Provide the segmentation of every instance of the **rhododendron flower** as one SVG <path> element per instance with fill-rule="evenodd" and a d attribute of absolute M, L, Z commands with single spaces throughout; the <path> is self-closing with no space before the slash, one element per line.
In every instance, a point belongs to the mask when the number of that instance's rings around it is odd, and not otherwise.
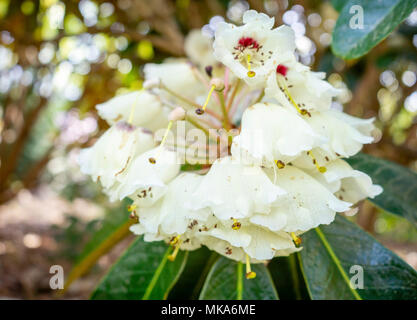
<path fill-rule="evenodd" d="M 273 29 L 274 19 L 251 10 L 244 14 L 242 27 L 223 22 L 217 23 L 212 51 L 211 40 L 194 31 L 186 41 L 186 50 L 193 64 L 185 59 L 168 59 L 160 64 L 147 64 L 144 69 L 146 89 L 119 96 L 97 106 L 100 115 L 112 125 L 92 147 L 80 152 L 80 165 L 82 171 L 101 183 L 111 200 L 129 198 L 133 200 L 130 210 L 138 222 L 130 228 L 133 233 L 143 236 L 145 241 L 164 241 L 173 247 L 169 260 L 174 260 L 180 250 L 193 250 L 203 245 L 233 260 L 247 263 L 246 278 L 256 277 L 249 265 L 302 250 L 302 233 L 324 224 L 331 224 L 338 213 L 355 213 L 355 203 L 368 197 L 375 197 L 383 191 L 365 173 L 352 169 L 343 159 L 357 154 L 364 144 L 373 142 L 373 119 L 360 119 L 331 108 L 332 99 L 340 92 L 327 82 L 323 73 L 316 73 L 296 60 L 294 34 L 289 27 L 283 26 Z M 160 129 L 162 123 L 166 126 L 157 143 L 151 130 Z"/>

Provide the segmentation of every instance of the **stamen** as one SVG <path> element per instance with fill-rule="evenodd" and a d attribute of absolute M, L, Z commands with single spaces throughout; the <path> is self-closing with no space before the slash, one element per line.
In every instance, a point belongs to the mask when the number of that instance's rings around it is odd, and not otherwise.
<path fill-rule="evenodd" d="M 277 169 L 281 169 L 285 167 L 285 163 L 280 160 L 275 160 L 276 166 L 279 168 Z"/>
<path fill-rule="evenodd" d="M 204 113 L 207 106 L 210 100 L 210 98 L 213 92 L 216 87 L 217 86 L 213 84 L 211 87 L 205 102 L 202 108 L 197 108 L 195 112 L 196 112 L 196 114 L 200 115 Z"/>
<path fill-rule="evenodd" d="M 251 78 L 255 76 L 256 74 L 255 72 L 251 70 L 251 56 L 249 53 L 247 56 L 247 61 L 246 59 L 247 64 L 247 68 L 248 72 L 247 71 L 247 76 Z"/>
<path fill-rule="evenodd" d="M 165 144 L 168 134 L 172 127 L 174 121 L 172 120 L 170 120 L 168 124 L 167 128 L 165 132 L 162 140 L 159 146 L 157 156 L 156 154 L 156 158 L 158 158 L 160 154 L 164 144 Z M 156 159 L 153 157 L 148 158 L 148 160 L 151 164 L 155 164 L 156 163 Z"/>
<path fill-rule="evenodd" d="M 254 279 L 256 277 L 256 273 L 255 272 L 251 270 L 250 259 L 248 254 L 246 254 L 246 279 Z"/>
<path fill-rule="evenodd" d="M 177 235 L 177 236 L 172 239 L 171 238 L 170 245 L 174 246 L 174 250 L 172 254 L 171 254 L 167 257 L 171 262 L 174 261 L 179 251 L 180 246 L 181 242 L 180 237 L 182 235 Z"/>
<path fill-rule="evenodd" d="M 317 161 L 311 150 L 306 152 L 308 153 L 307 154 L 312 158 L 313 162 L 313 163 L 317 169 L 320 173 L 325 173 L 327 171 L 326 167 L 322 166 L 319 166 Z"/>
<path fill-rule="evenodd" d="M 133 212 L 135 209 L 136 211 L 137 205 L 135 204 L 134 204 L 127 206 L 128 213 L 129 212 Z"/>
<path fill-rule="evenodd" d="M 238 219 L 233 219 L 232 229 L 235 230 L 239 230 L 241 227 L 241 223 L 236 220 Z"/>
<path fill-rule="evenodd" d="M 169 261 L 173 262 L 175 259 L 179 251 L 179 245 L 180 244 L 176 245 L 174 250 L 172 254 L 167 257 Z"/>
<path fill-rule="evenodd" d="M 291 95 L 286 84 L 285 80 L 280 80 L 285 77 L 279 72 L 276 73 L 280 75 L 278 78 L 278 85 L 283 92 L 287 98 L 287 99 L 295 108 L 301 115 L 307 115 L 311 116 L 309 112 L 305 109 L 299 107 L 299 106 L 295 101 Z M 282 85 L 280 85 L 280 81 Z"/>
<path fill-rule="evenodd" d="M 179 242 L 181 235 L 178 235 L 176 236 L 172 239 L 171 240 L 169 244 L 173 246 L 175 245 Z"/>
<path fill-rule="evenodd" d="M 301 246 L 302 240 L 300 237 L 296 236 L 294 232 L 291 232 L 290 234 L 293 240 L 294 245 L 298 248 Z"/>

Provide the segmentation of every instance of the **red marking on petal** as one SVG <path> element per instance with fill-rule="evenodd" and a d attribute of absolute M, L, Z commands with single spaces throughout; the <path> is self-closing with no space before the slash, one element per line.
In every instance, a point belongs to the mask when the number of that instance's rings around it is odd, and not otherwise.
<path fill-rule="evenodd" d="M 249 47 L 256 49 L 258 49 L 260 47 L 258 42 L 254 39 L 250 37 L 241 37 L 238 42 L 239 46 L 246 48 Z"/>
<path fill-rule="evenodd" d="M 288 69 L 289 68 L 284 65 L 280 64 L 279 64 L 276 69 L 276 71 L 277 73 L 282 75 L 285 76 L 286 76 Z"/>

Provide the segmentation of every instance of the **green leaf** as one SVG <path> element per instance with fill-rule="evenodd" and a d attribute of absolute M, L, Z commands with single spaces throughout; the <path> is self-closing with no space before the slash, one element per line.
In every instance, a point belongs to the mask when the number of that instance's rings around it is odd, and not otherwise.
<path fill-rule="evenodd" d="M 129 219 L 129 213 L 127 210 L 127 206 L 132 202 L 129 200 L 124 200 L 121 205 L 108 211 L 98 230 L 91 238 L 84 248 L 67 279 L 64 287 L 66 291 L 71 284 L 77 279 L 82 276 L 92 268 L 99 258 L 111 250 L 113 247 L 130 234 L 129 227 L 136 221 Z"/>
<path fill-rule="evenodd" d="M 135 300 L 166 299 L 170 291 L 178 279 L 183 270 L 187 260 L 188 251 L 180 251 L 174 262 L 168 261 L 168 255 L 172 252 L 172 248 L 167 246 L 164 242 L 144 242 L 141 238 L 137 238 L 114 265 L 98 286 L 92 295 L 91 299 L 118 299 Z"/>
<path fill-rule="evenodd" d="M 268 270 L 269 270 L 281 300 L 308 300 L 310 299 L 303 276 L 301 270 L 298 257 L 298 254 L 292 254 L 287 257 L 282 257 L 274 258 L 268 265 Z"/>
<path fill-rule="evenodd" d="M 308 232 L 303 237 L 304 248 L 301 252 L 302 270 L 312 299 L 417 299 L 417 272 L 392 252 L 383 246 L 372 237 L 354 224 L 341 216 L 337 216 L 335 221 L 327 226 L 322 226 Z M 353 270 L 351 266 L 359 266 L 363 268 L 363 289 L 355 288 L 350 285 L 351 278 L 354 284 L 359 284 L 353 277 L 361 273 Z"/>
<path fill-rule="evenodd" d="M 359 1 L 355 0 L 351 0 L 344 5 L 333 31 L 332 39 L 332 49 L 335 55 L 339 56 L 345 59 L 353 59 L 358 58 L 364 55 L 385 38 L 405 19 L 410 15 L 413 10 L 417 5 L 417 0 L 410 0 L 406 1 L 402 0 L 365 0 Z M 351 28 L 351 22 L 355 22 L 357 16 L 363 11 L 363 29 Z M 364 10 L 358 11 L 354 10 L 353 5 L 358 5 Z"/>
<path fill-rule="evenodd" d="M 174 287 L 169 294 L 168 299 L 192 299 L 190 300 L 197 299 L 199 295 L 205 280 L 212 266 L 218 259 L 218 254 L 209 250 L 208 248 L 204 247 L 197 250 L 189 252 L 188 258 L 183 272 Z"/>
<path fill-rule="evenodd" d="M 384 188 L 384 192 L 374 199 L 370 199 L 375 205 L 388 212 L 394 214 L 404 217 L 417 227 L 417 174 L 410 170 L 404 167 L 388 161 L 365 154 L 359 154 L 346 160 L 356 169 L 365 172 L 372 178 L 373 182 L 380 185 Z"/>
<path fill-rule="evenodd" d="M 249 280 L 245 278 L 245 267 L 242 263 L 238 263 L 224 257 L 220 257 L 213 266 L 210 271 L 204 285 L 200 296 L 200 300 L 259 300 L 277 300 L 278 296 L 271 277 L 267 268 L 262 264 L 253 264 L 251 269 L 257 273 L 256 278 Z"/>

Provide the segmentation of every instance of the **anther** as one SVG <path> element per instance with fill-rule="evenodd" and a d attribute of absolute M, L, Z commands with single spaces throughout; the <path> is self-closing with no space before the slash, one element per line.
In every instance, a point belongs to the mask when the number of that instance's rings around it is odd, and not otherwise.
<path fill-rule="evenodd" d="M 285 167 L 285 163 L 280 160 L 275 160 L 276 166 L 279 168 L 277 169 L 281 169 Z"/>
<path fill-rule="evenodd" d="M 297 249 L 298 248 L 301 246 L 302 240 L 300 237 L 296 236 L 294 232 L 291 232 L 290 234 L 292 238 L 293 242 Z"/>
<path fill-rule="evenodd" d="M 211 78 L 212 76 L 213 67 L 210 65 L 208 66 L 206 66 L 205 69 L 206 74 Z"/>
<path fill-rule="evenodd" d="M 156 159 L 152 157 L 151 156 L 148 160 L 151 164 L 155 164 L 156 163 Z"/>
<path fill-rule="evenodd" d="M 180 235 L 178 235 L 176 236 L 170 240 L 169 244 L 173 246 L 177 244 L 178 243 L 180 239 Z"/>
<path fill-rule="evenodd" d="M 248 254 L 246 254 L 246 279 L 254 279 L 256 277 L 256 273 L 255 272 L 251 270 L 250 259 Z"/>
<path fill-rule="evenodd" d="M 137 206 L 136 204 L 132 204 L 132 205 L 127 206 L 127 210 L 130 212 L 134 212 L 132 211 L 136 210 Z"/>
<path fill-rule="evenodd" d="M 241 227 L 241 223 L 239 222 L 235 219 L 233 219 L 232 229 L 235 230 L 239 230 Z"/>

